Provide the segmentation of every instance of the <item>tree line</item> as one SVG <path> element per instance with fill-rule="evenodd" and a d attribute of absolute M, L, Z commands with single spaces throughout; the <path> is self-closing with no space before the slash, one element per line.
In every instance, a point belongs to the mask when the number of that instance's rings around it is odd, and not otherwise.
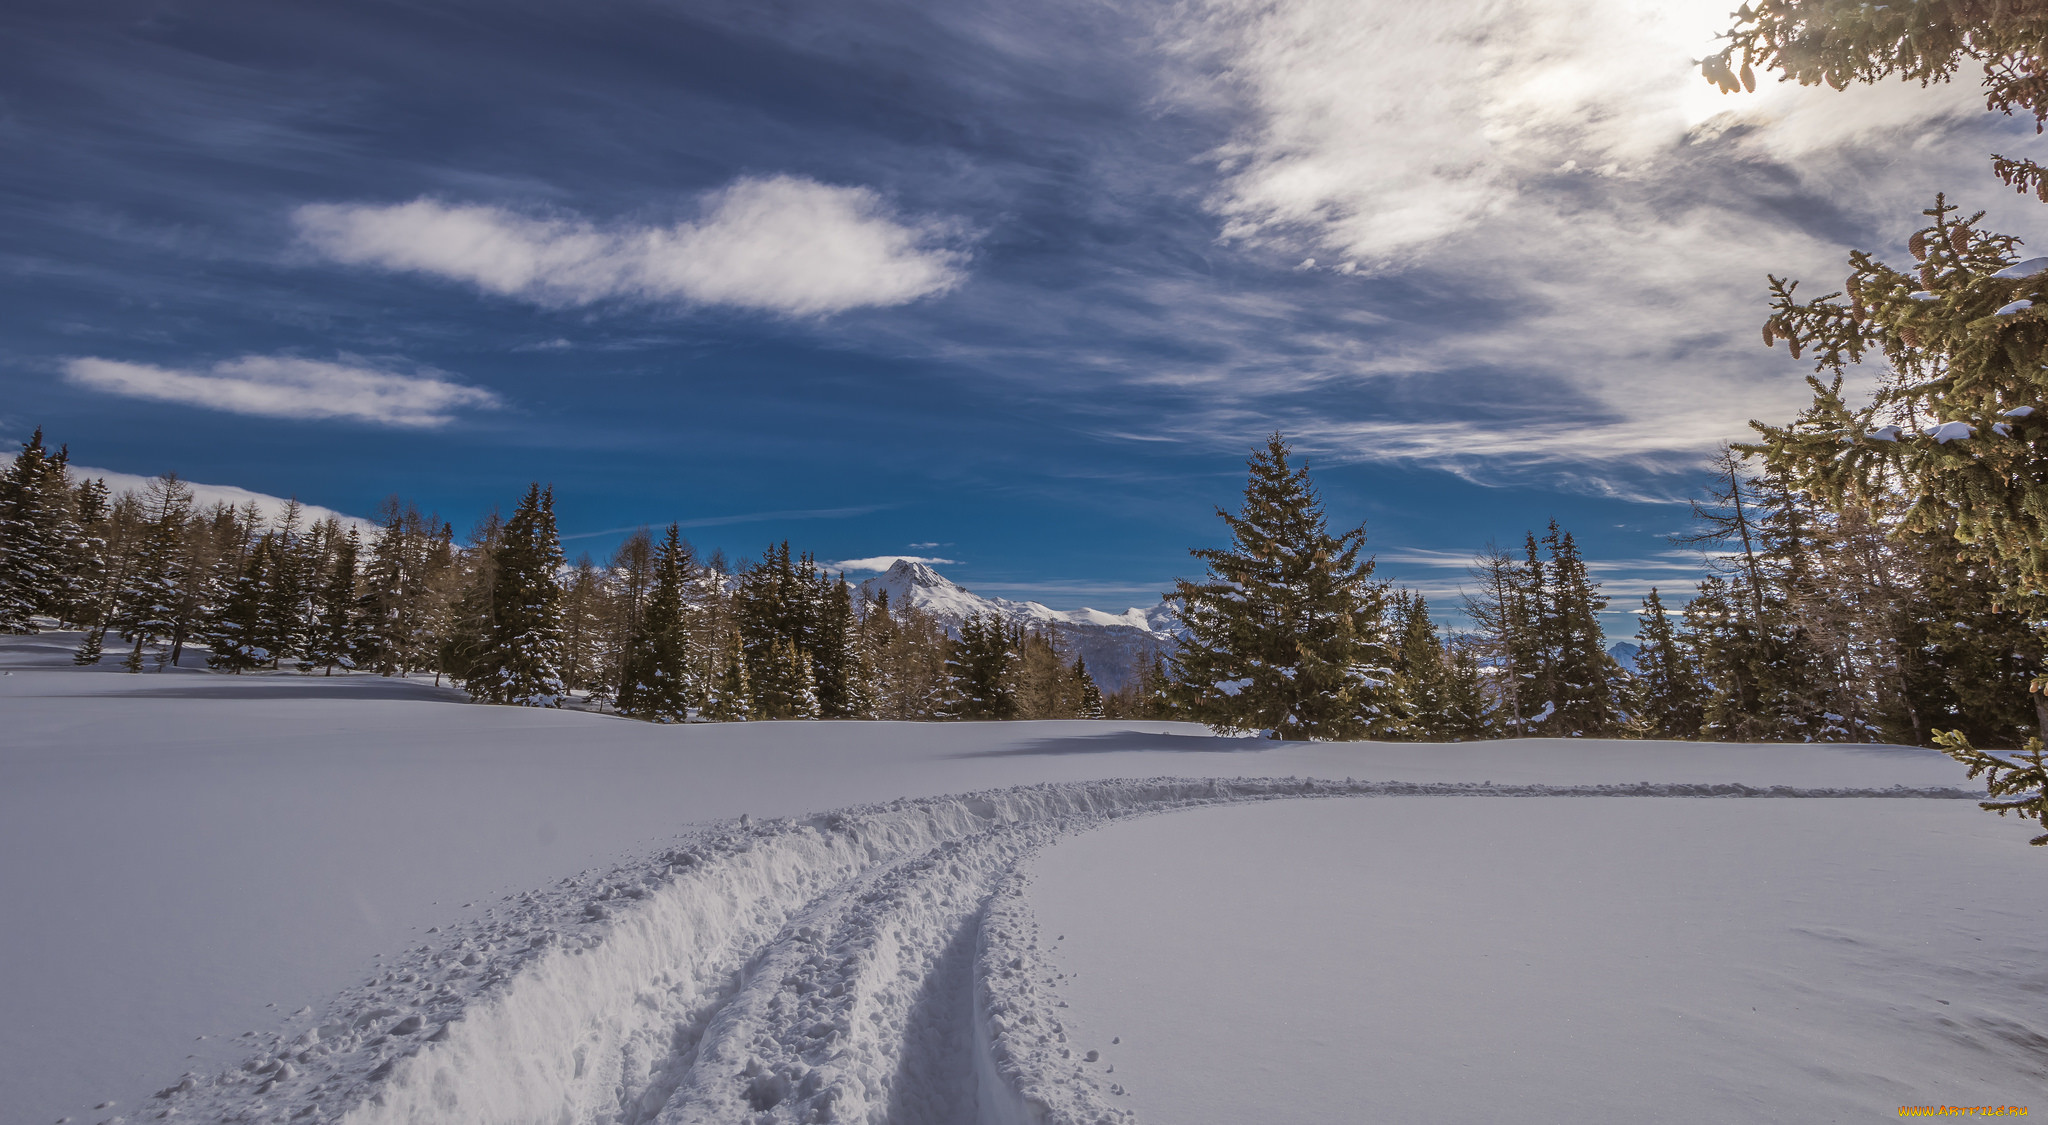
<path fill-rule="evenodd" d="M 1252 456 L 1242 508 L 1218 513 L 1232 534 L 1230 547 L 1194 551 L 1209 571 L 1206 582 L 1181 581 L 1174 594 L 1188 635 L 1173 660 L 1166 697 L 1174 712 L 1225 730 L 1269 730 L 1279 737 L 1456 739 L 1527 736 L 1904 743 L 1933 746 L 1954 733 L 1996 746 L 2017 746 L 2042 728 L 2041 697 L 2028 689 L 2048 668 L 2039 616 L 2023 611 L 1995 566 L 1942 535 L 1914 529 L 1903 503 L 1884 508 L 1831 507 L 1774 463 L 1724 448 L 1716 462 L 1719 484 L 1693 504 L 1693 529 L 1676 539 L 1701 551 L 1710 571 L 1685 606 L 1672 611 L 1654 587 L 1642 601 L 1632 670 L 1610 656 L 1598 617 L 1609 604 L 1570 533 L 1552 522 L 1544 535 L 1528 534 L 1518 555 L 1490 546 L 1474 560 L 1465 606 L 1473 631 L 1445 639 L 1429 627 L 1424 600 L 1374 577 L 1372 560 L 1361 558 L 1365 528 L 1332 533 L 1306 469 L 1290 465 L 1287 442 L 1277 433 Z"/>
<path fill-rule="evenodd" d="M 112 497 L 102 480 L 73 481 L 66 449 L 48 449 L 39 430 L 0 477 L 0 632 L 34 632 L 38 619 L 85 631 L 76 662 L 117 661 L 134 673 L 199 660 L 218 671 L 358 672 L 451 680 L 479 701 L 534 706 L 598 706 L 656 721 L 804 718 L 1009 719 L 1116 717 L 1150 712 L 1138 684 L 1108 695 L 1057 635 L 988 617 L 971 619 L 953 635 L 928 612 L 865 595 L 783 543 L 734 568 L 718 553 L 702 559 L 673 525 L 657 538 L 644 530 L 628 536 L 606 562 L 564 559 L 550 490 L 533 485 L 507 518 L 489 513 L 459 542 L 451 525 L 396 499 L 386 501 L 377 532 L 367 535 L 334 519 L 308 520 L 295 500 L 269 519 L 254 504 L 202 506 L 175 475 L 152 479 L 140 490 Z"/>

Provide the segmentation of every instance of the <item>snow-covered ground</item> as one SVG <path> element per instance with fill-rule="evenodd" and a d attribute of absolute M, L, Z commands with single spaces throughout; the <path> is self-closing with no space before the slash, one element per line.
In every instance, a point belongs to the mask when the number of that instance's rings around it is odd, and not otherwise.
<path fill-rule="evenodd" d="M 1921 800 L 1536 800 L 1476 797 L 1350 800 L 1211 808 L 1124 823 L 1060 840 L 1033 863 L 1028 896 L 1070 1008 L 1062 1013 L 1074 1049 L 1101 1052 L 1087 1069 L 1142 1121 L 1194 1125 L 1399 1122 L 1869 1121 L 1896 1116 L 1901 1105 L 2038 1105 L 2048 1084 L 2048 933 L 2041 854 L 2018 845 L 2012 827 L 1965 802 Z"/>
<path fill-rule="evenodd" d="M 1126 1096 L 1092 1070 L 1062 1021 L 1094 1004 L 1059 977 L 1064 949 L 1038 937 L 1049 877 L 1027 880 L 1032 856 L 1146 828 L 1243 813 L 1274 817 L 1273 847 L 1368 865 L 1414 850 L 1415 872 L 1456 869 L 1390 828 L 1373 849 L 1314 827 L 1332 811 L 1461 839 L 1457 825 L 1483 820 L 1482 838 L 1534 817 L 1509 845 L 1531 865 L 1572 870 L 1582 852 L 1647 846 L 1610 808 L 1678 808 L 1676 841 L 1708 847 L 1764 822 L 1726 809 L 1764 807 L 1820 836 L 1865 825 L 1902 854 L 1939 823 L 1981 862 L 1907 868 L 1887 893 L 1909 899 L 1939 869 L 1964 917 L 1995 909 L 2026 915 L 2024 834 L 1956 798 L 1962 772 L 1940 755 L 1911 749 L 1525 741 L 1455 746 L 1287 745 L 1211 738 L 1193 726 L 1157 723 L 914 724 L 794 723 L 659 727 L 601 715 L 480 707 L 419 681 L 69 668 L 75 634 L 0 641 L 0 984 L 0 1117 L 9 1122 L 148 1120 L 169 1109 L 200 1120 L 588 1122 L 824 1120 L 987 1122 L 1176 1116 L 1143 1100 L 1185 1078 L 1168 1057 Z M 1744 846 L 1721 870 L 1730 881 L 1826 880 L 1854 840 L 1819 856 Z M 1417 876 L 1389 884 L 1375 916 L 1415 921 L 1457 894 Z M 1310 895 L 1268 921 L 1277 932 L 1311 934 L 1327 900 Z M 1504 970 L 1495 977 L 1514 1003 L 1538 1003 L 1546 977 Z M 1201 878 L 1193 861 L 1131 876 L 1162 887 Z M 1309 1105 L 1342 1082 L 1302 1071 L 1294 1099 Z M 1158 1019 L 1202 1021 L 1204 1009 L 1166 996 Z M 1247 1036 L 1285 1021 L 1271 1009 L 1235 1016 Z M 1456 1010 L 1416 1033 L 1456 1043 Z M 2012 1042 L 2044 1029 L 2020 1016 Z"/>

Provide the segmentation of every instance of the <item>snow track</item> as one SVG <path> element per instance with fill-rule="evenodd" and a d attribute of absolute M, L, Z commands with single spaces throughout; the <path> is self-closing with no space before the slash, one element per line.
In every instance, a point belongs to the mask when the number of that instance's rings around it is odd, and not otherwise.
<path fill-rule="evenodd" d="M 894 1125 L 1038 1125 L 1127 1121 L 1115 1087 L 1102 1085 L 1066 1042 L 1053 968 L 1040 960 L 1036 929 L 1022 895 L 1021 863 L 1055 837 L 1121 817 L 1217 803 L 1308 797 L 1455 796 L 1826 798 L 1981 798 L 1957 789 L 1801 789 L 1732 785 L 1532 786 L 1167 778 L 1037 785 L 860 807 L 799 820 L 723 823 L 644 860 L 504 901 L 476 923 L 407 952 L 313 1019 L 271 1035 L 241 1068 L 214 1075 L 190 1074 L 137 1113 L 229 1121 L 345 1121 L 350 1125 L 705 1125 L 709 1123 L 888 1122 Z"/>

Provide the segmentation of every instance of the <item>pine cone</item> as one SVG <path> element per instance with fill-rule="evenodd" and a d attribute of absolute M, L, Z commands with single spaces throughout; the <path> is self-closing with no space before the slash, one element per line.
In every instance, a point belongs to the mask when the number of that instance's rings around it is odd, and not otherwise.
<path fill-rule="evenodd" d="M 1951 248 L 1960 257 L 1968 252 L 1970 230 L 1962 225 L 1951 228 L 1949 239 Z"/>
<path fill-rule="evenodd" d="M 1909 251 L 1916 260 L 1924 260 L 1926 253 L 1925 232 L 1914 232 L 1909 241 Z"/>
<path fill-rule="evenodd" d="M 1917 332 L 1913 328 L 1907 327 L 1899 330 L 1899 338 L 1904 345 L 1911 348 L 1917 348 L 1919 344 L 1919 338 Z"/>
<path fill-rule="evenodd" d="M 1919 276 L 1922 283 L 1922 289 L 1931 291 L 1936 285 L 1936 271 L 1932 264 L 1922 266 L 1919 272 Z"/>
<path fill-rule="evenodd" d="M 1764 344 L 1767 348 L 1774 346 L 1776 337 L 1771 322 L 1766 322 L 1762 328 L 1762 335 Z"/>

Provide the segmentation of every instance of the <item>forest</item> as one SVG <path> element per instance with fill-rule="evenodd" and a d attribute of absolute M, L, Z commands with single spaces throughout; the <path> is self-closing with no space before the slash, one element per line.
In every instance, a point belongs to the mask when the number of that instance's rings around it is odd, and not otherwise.
<path fill-rule="evenodd" d="M 1180 580 L 1170 595 L 1184 628 L 1129 685 L 1106 694 L 1053 629 L 1030 629 L 989 614 L 954 623 L 865 593 L 783 542 L 736 564 L 697 552 L 675 529 L 630 534 L 606 560 L 564 558 L 550 490 L 533 484 L 506 518 L 490 512 L 459 542 L 451 525 L 392 498 L 373 532 L 305 517 L 295 501 L 276 513 L 197 502 L 175 475 L 121 495 L 75 473 L 37 431 L 0 478 L 0 629 L 19 633 L 50 625 L 84 631 L 78 664 L 118 663 L 134 673 L 199 662 L 217 671 L 436 677 L 487 703 L 601 708 L 648 720 L 1180 718 L 1281 738 L 1447 741 L 1524 736 L 1932 743 L 1943 729 L 1988 746 L 2016 746 L 2040 727 L 2030 681 L 2044 671 L 2042 633 L 2004 602 L 1996 574 L 1938 536 L 1900 527 L 1901 513 L 1825 509 L 1781 473 L 1752 474 L 1740 453 L 1726 449 L 1681 541 L 1698 549 L 1707 574 L 1678 606 L 1653 589 L 1638 608 L 1633 668 L 1615 661 L 1599 617 L 1610 604 L 1571 534 L 1552 523 L 1510 552 L 1490 544 L 1473 558 L 1461 630 L 1438 626 L 1424 597 L 1376 576 L 1362 527 L 1333 534 L 1310 476 L 1278 434 L 1252 454 L 1241 512 L 1225 515 L 1231 546 L 1194 550 L 1208 580 Z"/>

